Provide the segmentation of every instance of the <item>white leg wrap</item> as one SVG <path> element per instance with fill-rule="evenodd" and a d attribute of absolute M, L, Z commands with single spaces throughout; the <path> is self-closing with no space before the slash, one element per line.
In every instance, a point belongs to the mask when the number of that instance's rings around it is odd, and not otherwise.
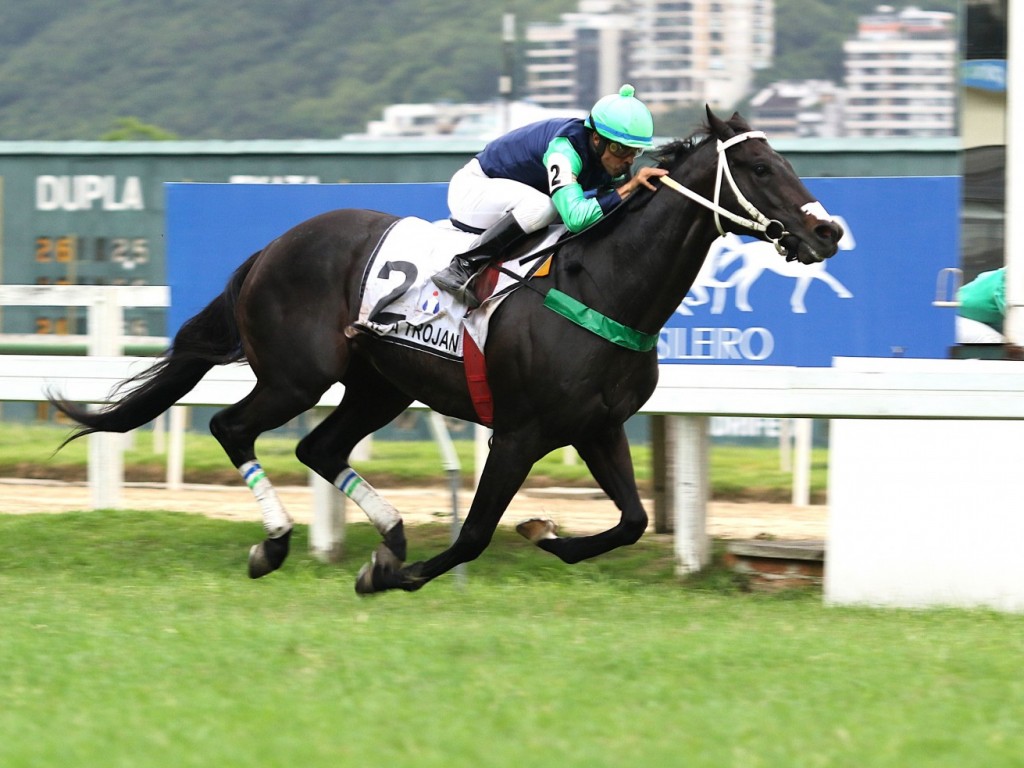
<path fill-rule="evenodd" d="M 252 461 L 239 466 L 239 470 L 246 483 L 258 501 L 262 511 L 263 524 L 269 538 L 277 538 L 289 532 L 293 526 L 293 521 L 281 503 L 272 485 L 258 462 Z"/>
<path fill-rule="evenodd" d="M 401 517 L 396 508 L 385 499 L 353 469 L 348 468 L 337 476 L 334 485 L 350 498 L 362 509 L 381 535 L 385 534 L 401 521 Z"/>

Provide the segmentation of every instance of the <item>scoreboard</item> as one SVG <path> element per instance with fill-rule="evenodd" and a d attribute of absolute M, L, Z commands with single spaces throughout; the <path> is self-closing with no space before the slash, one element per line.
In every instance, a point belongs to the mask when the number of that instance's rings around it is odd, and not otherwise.
<path fill-rule="evenodd" d="M 393 143 L 337 141 L 265 142 L 0 142 L 0 284 L 166 285 L 165 182 L 193 182 L 291 184 L 445 181 L 481 147 L 477 141 L 453 141 L 433 148 L 425 143 L 405 153 Z M 87 334 L 85 309 L 64 307 L 0 307 L 0 334 Z M 166 336 L 165 309 L 130 309 L 126 311 L 126 336 Z"/>
<path fill-rule="evenodd" d="M 160 283 L 164 270 L 158 253 L 154 259 L 153 247 L 160 244 L 159 200 L 153 200 L 154 188 L 145 189 L 143 175 L 128 168 L 116 173 L 51 173 L 5 174 L 3 178 L 3 262 L 0 268 L 6 283 L 35 284 L 141 285 Z M 86 334 L 84 310 L 75 308 L 41 307 L 5 310 L 2 330 L 7 333 Z M 161 335 L 160 320 L 150 310 L 130 312 L 125 333 L 129 335 Z"/>

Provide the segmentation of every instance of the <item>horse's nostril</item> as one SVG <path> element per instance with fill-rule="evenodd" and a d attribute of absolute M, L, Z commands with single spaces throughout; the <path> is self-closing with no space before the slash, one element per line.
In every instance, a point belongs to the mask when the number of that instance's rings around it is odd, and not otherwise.
<path fill-rule="evenodd" d="M 814 231 L 819 238 L 826 241 L 836 243 L 842 238 L 842 231 L 840 227 L 833 223 L 824 223 L 816 227 Z"/>

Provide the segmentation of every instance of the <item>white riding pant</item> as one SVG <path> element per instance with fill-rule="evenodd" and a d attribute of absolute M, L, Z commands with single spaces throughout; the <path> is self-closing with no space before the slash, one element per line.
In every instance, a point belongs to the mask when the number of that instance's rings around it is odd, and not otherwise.
<path fill-rule="evenodd" d="M 964 344 L 1003 343 L 1007 340 L 999 331 L 984 323 L 958 315 L 956 315 L 955 338 L 957 343 Z"/>
<path fill-rule="evenodd" d="M 527 233 L 538 231 L 558 220 L 559 214 L 549 196 L 525 184 L 508 179 L 487 177 L 475 157 L 453 175 L 448 187 L 448 203 L 452 218 L 463 224 L 476 229 L 485 230 L 495 223 L 507 213 L 511 212 L 522 229 Z"/>

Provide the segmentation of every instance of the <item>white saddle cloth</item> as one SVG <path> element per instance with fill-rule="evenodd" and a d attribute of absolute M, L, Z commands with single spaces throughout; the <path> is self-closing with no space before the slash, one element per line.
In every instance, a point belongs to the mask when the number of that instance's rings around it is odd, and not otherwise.
<path fill-rule="evenodd" d="M 448 359 L 462 360 L 462 332 L 464 327 L 480 349 L 484 349 L 489 320 L 496 308 L 507 295 L 522 283 L 514 277 L 501 272 L 494 290 L 478 309 L 471 312 L 451 295 L 437 288 L 429 278 L 447 267 L 454 256 L 469 249 L 477 236 L 454 228 L 449 222 L 430 222 L 414 217 L 399 220 L 385 233 L 366 266 L 361 282 L 361 300 L 358 324 L 389 341 L 417 348 Z M 564 226 L 550 227 L 544 240 L 526 256 L 502 263 L 503 268 L 523 278 L 530 276 L 545 261 L 530 255 L 553 244 L 564 231 Z"/>

